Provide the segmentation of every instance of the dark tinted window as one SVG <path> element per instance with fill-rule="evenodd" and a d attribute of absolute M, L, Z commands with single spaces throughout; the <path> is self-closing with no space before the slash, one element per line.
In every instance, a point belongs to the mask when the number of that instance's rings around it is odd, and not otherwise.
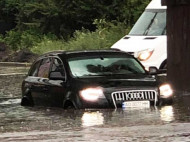
<path fill-rule="evenodd" d="M 37 76 L 38 70 L 39 64 L 40 66 L 40 61 L 39 61 L 35 63 L 32 67 L 29 73 L 29 76 Z"/>
<path fill-rule="evenodd" d="M 50 58 L 47 58 L 43 59 L 39 68 L 38 75 L 38 77 L 48 78 L 49 74 L 49 73 L 51 62 Z"/>

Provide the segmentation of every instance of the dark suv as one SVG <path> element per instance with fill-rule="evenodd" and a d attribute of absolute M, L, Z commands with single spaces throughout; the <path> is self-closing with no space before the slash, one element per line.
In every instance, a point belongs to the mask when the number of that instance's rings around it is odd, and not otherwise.
<path fill-rule="evenodd" d="M 150 106 L 151 104 L 156 105 L 162 100 L 172 101 L 172 90 L 168 84 L 159 85 L 156 79 L 156 76 L 151 74 L 145 70 L 141 63 L 132 56 L 124 52 L 112 50 L 96 50 L 94 51 L 56 51 L 45 54 L 39 57 L 33 64 L 22 84 L 22 96 L 21 105 L 26 106 L 40 105 L 47 106 L 53 106 L 67 108 L 74 108 L 78 109 L 85 108 L 102 108 L 133 107 L 138 107 Z"/>

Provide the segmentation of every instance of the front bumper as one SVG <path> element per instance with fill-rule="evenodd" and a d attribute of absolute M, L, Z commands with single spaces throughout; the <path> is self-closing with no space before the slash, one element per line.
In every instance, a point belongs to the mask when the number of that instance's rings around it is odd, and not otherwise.
<path fill-rule="evenodd" d="M 173 104 L 173 96 L 169 96 L 171 97 L 163 98 L 161 97 L 159 100 L 159 104 L 162 105 L 169 105 Z"/>
<path fill-rule="evenodd" d="M 98 100 L 93 102 L 82 100 L 81 99 L 82 104 L 82 108 L 118 108 L 122 107 L 123 102 L 132 101 L 150 101 L 150 104 L 155 106 L 157 105 L 159 100 L 158 93 L 157 91 L 153 89 L 154 90 L 136 90 L 118 91 L 108 93 L 104 96 L 106 96 L 103 100 L 102 98 Z"/>
<path fill-rule="evenodd" d="M 81 105 L 82 103 L 82 108 L 114 108 L 114 106 L 110 103 L 109 103 L 107 99 L 100 99 L 98 100 L 93 102 L 82 100 Z"/>

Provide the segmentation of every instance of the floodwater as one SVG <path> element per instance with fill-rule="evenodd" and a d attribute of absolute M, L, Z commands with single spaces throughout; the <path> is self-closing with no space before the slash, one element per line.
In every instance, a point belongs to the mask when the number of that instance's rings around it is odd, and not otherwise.
<path fill-rule="evenodd" d="M 25 75 L 24 74 L 10 75 L 1 75 L 4 73 L 1 73 L 0 78 L 0 142 L 14 142 L 31 141 L 59 142 L 92 141 L 92 142 L 96 141 L 101 142 L 101 141 L 120 142 L 126 141 L 127 142 L 190 142 L 190 94 L 186 93 L 177 94 L 173 105 L 158 107 L 152 107 L 144 109 L 110 109 L 66 110 L 59 108 L 35 107 L 24 107 L 20 106 L 20 88 L 21 82 Z"/>

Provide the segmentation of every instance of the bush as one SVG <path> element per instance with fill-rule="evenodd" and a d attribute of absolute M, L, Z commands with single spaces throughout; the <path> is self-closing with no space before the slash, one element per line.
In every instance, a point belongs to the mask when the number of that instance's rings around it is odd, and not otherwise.
<path fill-rule="evenodd" d="M 125 25 L 132 26 L 140 15 L 146 6 L 151 0 L 76 0 L 42 0 L 44 1 L 36 0 L 16 0 L 17 2 L 14 0 L 0 0 L 5 2 L 1 3 L 0 1 L 0 6 L 5 7 L 6 11 L 7 10 L 9 17 L 12 16 L 13 11 L 15 11 L 16 25 L 18 29 L 24 30 L 32 28 L 40 29 L 41 32 L 46 34 L 46 33 L 50 32 L 54 34 L 59 37 L 63 37 L 66 40 L 68 40 L 68 37 L 73 36 L 73 32 L 76 30 L 81 30 L 83 26 L 85 29 L 89 29 L 91 31 L 96 31 L 95 27 L 93 24 L 93 19 L 106 19 L 110 21 L 115 20 L 121 22 L 125 22 Z M 2 4 L 5 3 L 9 6 L 6 7 Z M 5 12 L 2 8 L 2 13 L 6 13 Z M 1 8 L 0 11 L 1 14 Z"/>
<path fill-rule="evenodd" d="M 65 42 L 61 40 L 53 40 L 47 37 L 44 37 L 42 41 L 36 45 L 31 48 L 31 51 L 37 54 L 42 54 L 49 51 L 56 50 L 64 50 L 65 48 L 64 49 L 64 44 Z"/>
<path fill-rule="evenodd" d="M 12 50 L 18 50 L 25 49 L 25 48 L 29 49 L 41 42 L 44 38 L 44 37 L 48 37 L 52 39 L 56 39 L 56 36 L 55 36 L 51 34 L 44 35 L 39 32 L 35 30 L 30 29 L 30 30 L 23 31 L 13 30 L 7 32 L 4 38 L 0 37 L 0 39 L 4 41 Z"/>
<path fill-rule="evenodd" d="M 8 32 L 5 36 L 6 37 L 0 36 L 0 41 L 5 42 L 12 50 L 16 50 L 29 49 L 33 52 L 38 54 L 42 54 L 42 53 L 54 50 L 74 50 L 105 49 L 110 48 L 112 44 L 113 44 L 117 41 L 122 37 L 127 34 L 128 31 L 124 24 L 116 21 L 108 22 L 106 20 L 102 19 L 100 20 L 95 20 L 94 23 L 97 29 L 96 31 L 92 32 L 90 30 L 84 29 L 75 31 L 74 36 L 67 41 L 60 39 L 58 39 L 55 35 L 51 34 L 44 35 L 37 31 L 32 29 L 24 31 L 20 31 L 12 30 Z"/>
<path fill-rule="evenodd" d="M 8 32 L 7 33 L 4 39 L 5 43 L 13 50 L 17 50 L 19 48 L 21 39 L 21 32 L 12 30 Z"/>
<path fill-rule="evenodd" d="M 127 34 L 128 30 L 124 30 L 127 29 L 124 25 L 124 24 L 116 22 L 107 22 L 103 19 L 101 20 L 95 20 L 94 23 L 97 26 L 97 30 L 94 32 L 92 32 L 86 29 L 82 29 L 81 31 L 77 31 L 74 33 L 74 37 L 72 38 L 68 41 L 67 42 L 63 40 L 53 40 L 48 38 L 44 38 L 41 42 L 34 46 L 31 50 L 36 53 L 38 54 L 42 54 L 42 53 L 54 50 L 73 50 L 100 49 L 107 49 L 111 47 L 111 45 L 112 45 L 122 37 Z"/>
<path fill-rule="evenodd" d="M 5 42 L 4 39 L 3 35 L 1 33 L 0 36 L 0 42 L 3 43 Z"/>

